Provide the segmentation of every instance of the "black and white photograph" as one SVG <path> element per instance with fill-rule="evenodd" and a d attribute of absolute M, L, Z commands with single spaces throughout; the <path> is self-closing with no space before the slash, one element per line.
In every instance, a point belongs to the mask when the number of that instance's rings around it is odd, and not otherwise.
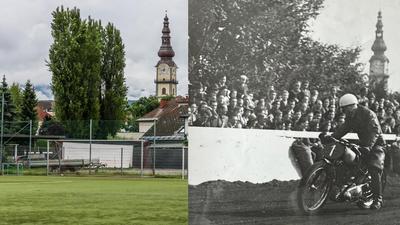
<path fill-rule="evenodd" d="M 399 220 L 397 213 L 400 201 L 400 150 L 398 137 L 400 130 L 400 33 L 398 29 L 400 2 L 393 0 L 357 0 L 351 1 L 339 0 L 284 0 L 262 1 L 236 0 L 231 1 L 189 0 L 189 150 L 189 224 L 392 224 Z"/>

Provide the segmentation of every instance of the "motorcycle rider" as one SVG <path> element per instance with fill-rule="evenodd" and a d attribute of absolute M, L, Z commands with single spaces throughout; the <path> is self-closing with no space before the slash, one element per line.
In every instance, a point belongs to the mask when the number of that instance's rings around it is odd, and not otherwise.
<path fill-rule="evenodd" d="M 373 111 L 359 104 L 357 98 L 352 94 L 345 94 L 339 99 L 339 104 L 346 116 L 345 123 L 336 130 L 332 135 L 333 138 L 339 139 L 349 132 L 357 133 L 360 143 L 360 151 L 362 155 L 361 157 L 367 165 L 369 171 L 371 176 L 371 189 L 373 196 L 373 202 L 370 208 L 376 210 L 381 209 L 383 201 L 381 177 L 383 172 L 385 155 L 384 148 L 385 143 L 382 137 L 382 131 L 376 115 Z M 330 137 L 324 133 L 320 135 L 321 142 L 328 142 Z"/>

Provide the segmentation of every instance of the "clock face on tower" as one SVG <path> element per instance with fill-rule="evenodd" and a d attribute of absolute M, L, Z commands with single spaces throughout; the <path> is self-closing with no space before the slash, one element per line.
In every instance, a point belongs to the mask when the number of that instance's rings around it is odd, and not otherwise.
<path fill-rule="evenodd" d="M 372 74 L 384 74 L 384 63 L 380 61 L 375 61 L 371 63 L 371 67 L 370 69 Z"/>
<path fill-rule="evenodd" d="M 169 69 L 168 65 L 164 64 L 161 64 L 159 68 L 160 75 L 168 75 L 169 73 Z"/>

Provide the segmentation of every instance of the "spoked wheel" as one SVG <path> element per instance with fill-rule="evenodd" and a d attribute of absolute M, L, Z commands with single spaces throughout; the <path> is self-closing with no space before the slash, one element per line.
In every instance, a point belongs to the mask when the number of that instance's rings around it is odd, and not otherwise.
<path fill-rule="evenodd" d="M 331 180 L 328 174 L 327 165 L 325 162 L 321 161 L 316 163 L 308 170 L 306 174 L 302 179 L 298 188 L 297 198 L 298 206 L 304 213 L 308 214 L 312 214 L 318 212 L 322 207 L 326 201 L 331 185 Z"/>

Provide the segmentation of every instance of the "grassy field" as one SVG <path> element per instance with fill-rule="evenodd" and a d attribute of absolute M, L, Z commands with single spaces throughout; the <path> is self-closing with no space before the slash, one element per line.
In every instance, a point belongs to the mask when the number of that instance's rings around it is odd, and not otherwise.
<path fill-rule="evenodd" d="M 91 224 L 96 225 L 105 224 L 109 225 L 116 224 L 159 225 L 172 225 L 187 224 L 188 216 L 188 203 L 187 181 L 176 179 L 146 178 L 108 177 L 55 177 L 33 176 L 0 176 L 0 224 Z"/>

